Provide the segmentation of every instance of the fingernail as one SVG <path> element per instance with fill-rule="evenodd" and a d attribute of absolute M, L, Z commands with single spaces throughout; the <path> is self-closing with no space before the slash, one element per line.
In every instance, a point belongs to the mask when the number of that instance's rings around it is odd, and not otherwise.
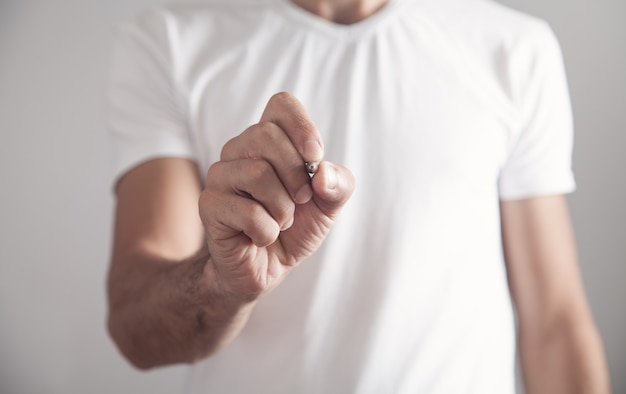
<path fill-rule="evenodd" d="M 310 139 L 304 143 L 303 152 L 304 159 L 308 161 L 319 161 L 323 155 L 323 151 L 322 147 L 318 141 L 314 139 Z"/>
<path fill-rule="evenodd" d="M 310 185 L 308 183 L 304 185 L 296 192 L 294 199 L 295 203 L 298 204 L 303 204 L 307 202 L 312 198 L 313 192 Z"/>
<path fill-rule="evenodd" d="M 294 217 L 291 217 L 288 222 L 287 222 L 282 226 L 280 230 L 283 231 L 287 230 L 288 229 L 293 225 L 294 221 Z"/>
<path fill-rule="evenodd" d="M 336 188 L 338 181 L 337 173 L 335 169 L 331 167 L 324 172 L 324 178 L 327 190 L 328 189 L 333 190 Z"/>

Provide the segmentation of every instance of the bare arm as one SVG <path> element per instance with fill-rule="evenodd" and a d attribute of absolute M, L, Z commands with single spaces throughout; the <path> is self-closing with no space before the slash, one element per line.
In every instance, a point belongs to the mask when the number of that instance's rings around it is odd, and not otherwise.
<path fill-rule="evenodd" d="M 529 394 L 542 393 L 610 393 L 610 386 L 603 348 L 586 300 L 577 264 L 574 239 L 566 201 L 563 196 L 550 196 L 501 203 L 503 235 L 509 282 L 519 322 L 519 345 L 521 362 L 526 389 Z"/>
<path fill-rule="evenodd" d="M 324 153 L 318 132 L 299 102 L 289 94 L 279 94 L 270 99 L 261 121 L 227 143 L 223 148 L 220 161 L 211 166 L 206 178 L 206 188 L 202 191 L 195 164 L 185 159 L 166 158 L 149 161 L 128 172 L 118 183 L 114 244 L 108 284 L 109 304 L 108 330 L 122 352 L 136 367 L 143 368 L 182 362 L 191 362 L 215 352 L 230 342 L 242 329 L 257 300 L 280 283 L 291 269 L 320 246 L 340 209 L 350 196 L 355 183 L 348 169 L 323 161 L 312 180 L 304 170 L 303 162 L 318 162 Z"/>
<path fill-rule="evenodd" d="M 150 161 L 139 166 L 125 175 L 118 183 L 114 243 L 108 283 L 109 305 L 109 331 L 123 353 L 136 366 L 143 369 L 162 364 L 193 361 L 214 351 L 243 325 L 247 316 L 245 307 L 223 303 L 213 286 L 215 278 L 207 265 L 209 257 L 204 240 L 204 231 L 198 215 L 197 201 L 201 191 L 195 163 L 183 159 L 165 158 Z"/>

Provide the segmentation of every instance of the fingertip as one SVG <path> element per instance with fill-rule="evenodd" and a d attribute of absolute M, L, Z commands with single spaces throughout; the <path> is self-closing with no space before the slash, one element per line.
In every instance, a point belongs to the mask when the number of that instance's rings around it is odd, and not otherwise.
<path fill-rule="evenodd" d="M 297 204 L 304 204 L 308 202 L 312 197 L 313 193 L 312 189 L 309 183 L 305 183 L 296 193 L 294 197 L 294 202 Z"/>
<path fill-rule="evenodd" d="M 350 171 L 343 167 L 327 162 L 322 162 L 317 173 L 312 179 L 312 184 L 314 192 L 324 199 L 330 201 L 343 200 L 350 196 L 354 188 L 354 179 Z"/>
<path fill-rule="evenodd" d="M 281 231 L 278 224 L 275 221 L 271 226 L 268 222 L 263 226 L 255 231 L 244 232 L 256 247 L 263 248 L 272 245 L 278 238 Z"/>
<path fill-rule="evenodd" d="M 326 171 L 322 172 L 324 184 L 325 189 L 330 190 L 334 190 L 337 188 L 338 178 L 338 174 L 336 168 L 333 166 L 327 166 Z"/>
<path fill-rule="evenodd" d="M 280 231 L 285 231 L 289 229 L 293 225 L 294 221 L 294 217 L 292 215 L 289 220 L 284 224 L 281 226 Z"/>

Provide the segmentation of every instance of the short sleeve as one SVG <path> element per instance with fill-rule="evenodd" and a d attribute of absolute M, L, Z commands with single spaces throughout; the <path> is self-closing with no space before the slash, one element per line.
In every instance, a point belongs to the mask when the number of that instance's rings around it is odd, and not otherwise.
<path fill-rule="evenodd" d="M 155 11 L 143 15 L 133 22 L 121 26 L 118 30 L 113 52 L 108 90 L 109 125 L 112 154 L 114 183 L 126 172 L 142 162 L 159 157 L 175 157 L 194 158 L 194 151 L 189 136 L 184 102 L 176 89 L 174 63 L 170 55 L 166 21 Z"/>
<path fill-rule="evenodd" d="M 555 35 L 546 24 L 539 22 L 532 31 L 523 38 L 512 53 L 509 61 L 512 94 L 520 116 L 513 132 L 514 137 L 509 149 L 508 156 L 499 176 L 499 192 L 501 200 L 518 199 L 544 195 L 570 193 L 576 188 L 572 169 L 573 125 L 571 106 L 561 51 Z"/>

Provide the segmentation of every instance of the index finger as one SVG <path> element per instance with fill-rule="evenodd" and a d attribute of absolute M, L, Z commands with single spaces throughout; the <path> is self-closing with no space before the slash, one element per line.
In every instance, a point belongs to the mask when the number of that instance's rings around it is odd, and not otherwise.
<path fill-rule="evenodd" d="M 292 143 L 301 156 L 304 162 L 318 162 L 322 160 L 324 151 L 322 139 L 320 134 L 304 107 L 296 97 L 286 92 L 282 92 L 274 95 L 270 98 L 262 115 L 260 122 L 271 122 L 277 125 L 285 132 Z"/>

